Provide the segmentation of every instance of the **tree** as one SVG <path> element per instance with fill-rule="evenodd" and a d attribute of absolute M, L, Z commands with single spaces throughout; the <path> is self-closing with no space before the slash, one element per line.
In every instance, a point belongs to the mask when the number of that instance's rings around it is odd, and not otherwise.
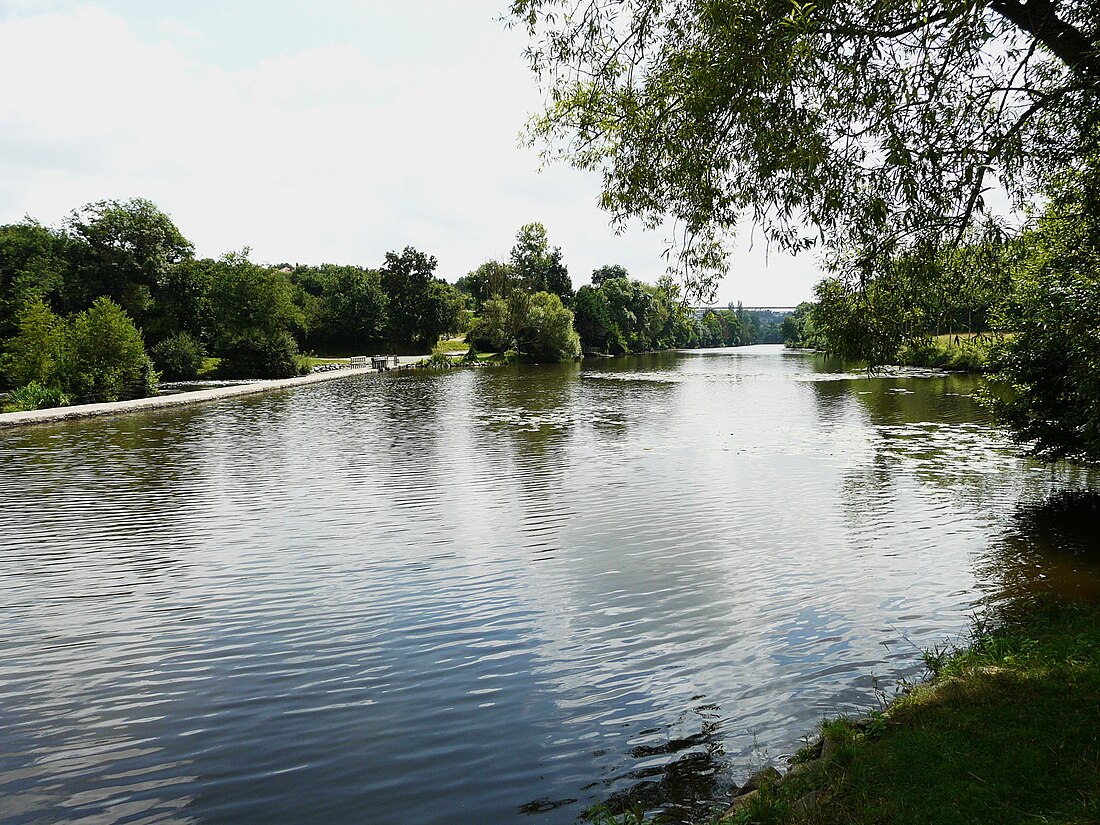
<path fill-rule="evenodd" d="M 575 359 L 581 355 L 580 339 L 573 326 L 573 313 L 565 307 L 558 295 L 546 292 L 535 292 L 525 302 L 525 315 L 519 323 L 516 335 L 517 350 L 529 360 L 557 362 Z"/>
<path fill-rule="evenodd" d="M 476 349 L 504 353 L 514 343 L 514 328 L 510 321 L 509 302 L 499 297 L 486 299 L 482 306 L 481 313 L 467 334 L 466 341 Z"/>
<path fill-rule="evenodd" d="M 429 288 L 435 280 L 434 273 L 437 266 L 437 259 L 419 251 L 409 245 L 401 253 L 386 252 L 384 265 L 381 270 L 381 284 L 389 302 L 389 335 L 394 341 L 412 342 L 422 346 L 435 344 L 439 334 L 438 324 L 425 322 L 434 311 L 430 304 Z M 434 294 L 438 298 L 438 289 Z"/>
<path fill-rule="evenodd" d="M 604 265 L 592 271 L 591 282 L 594 287 L 599 287 L 606 281 L 610 279 L 617 278 L 629 279 L 627 270 L 623 266 L 615 264 L 616 265 Z"/>
<path fill-rule="evenodd" d="M 573 291 L 567 268 L 562 261 L 562 254 L 559 247 L 550 248 L 545 227 L 540 223 L 535 222 L 522 226 L 516 236 L 516 242 L 511 251 L 510 262 L 515 276 L 528 292 L 546 291 L 559 296 L 564 303 L 572 299 Z"/>
<path fill-rule="evenodd" d="M 608 352 L 611 348 L 610 341 L 619 341 L 620 335 L 611 318 L 610 309 L 607 298 L 603 290 L 593 286 L 584 285 L 577 291 L 574 301 L 575 327 L 586 351 Z"/>
<path fill-rule="evenodd" d="M 930 4 L 895 0 L 801 3 L 790 0 L 512 0 L 511 19 L 530 33 L 529 60 L 551 104 L 533 123 L 529 137 L 545 146 L 545 154 L 603 174 L 602 204 L 618 227 L 633 217 L 652 228 L 670 219 L 678 228 L 676 260 L 694 294 L 708 296 L 726 265 L 726 237 L 747 216 L 772 243 L 795 252 L 822 241 L 834 252 L 833 263 L 854 272 L 871 272 L 884 258 L 942 236 L 958 239 L 991 213 L 983 198 L 995 181 L 1020 205 L 1056 174 L 1079 163 L 1096 141 L 1100 113 L 1100 1 L 1090 0 L 939 0 Z"/>
<path fill-rule="evenodd" d="M 70 321 L 61 373 L 61 387 L 81 402 L 113 401 L 152 394 L 156 391 L 157 376 L 145 351 L 141 333 L 124 310 L 105 295 L 95 300 L 90 308 L 74 316 Z"/>
<path fill-rule="evenodd" d="M 379 272 L 358 267 L 324 264 L 318 267 L 296 267 L 291 279 L 315 300 L 306 302 L 310 309 L 308 345 L 324 347 L 329 351 L 360 352 L 385 339 L 387 319 L 387 301 Z"/>
<path fill-rule="evenodd" d="M 16 317 L 16 334 L 4 343 L 3 351 L 0 355 L 0 372 L 11 387 L 22 387 L 34 382 L 47 386 L 58 386 L 66 337 L 65 322 L 55 314 L 40 297 L 35 297 L 23 303 Z"/>
<path fill-rule="evenodd" d="M 474 299 L 475 309 L 480 309 L 483 303 L 494 296 L 507 298 L 516 285 L 518 279 L 511 265 L 493 259 L 482 264 L 475 270 L 458 280 L 455 285 L 458 290 L 470 295 Z"/>
<path fill-rule="evenodd" d="M 71 241 L 63 233 L 44 227 L 29 218 L 19 224 L 0 226 L 0 340 L 14 334 L 20 309 L 23 304 L 36 298 L 43 300 L 56 311 L 65 311 L 65 285 L 68 274 Z"/>
<path fill-rule="evenodd" d="M 998 310 L 998 323 L 1008 334 L 994 351 L 993 366 L 999 383 L 988 396 L 996 416 L 1014 430 L 1017 440 L 1030 446 L 1031 453 L 1050 459 L 1070 457 L 1100 461 L 1100 177 L 1100 156 L 1085 173 L 1066 176 L 1052 193 L 1052 200 L 1036 229 L 1019 239 L 1013 262 L 1016 288 Z"/>
<path fill-rule="evenodd" d="M 135 198 L 124 202 L 112 200 L 90 204 L 71 213 L 67 221 L 67 229 L 79 243 L 73 247 L 75 255 L 73 274 L 76 280 L 70 290 L 86 307 L 98 296 L 109 296 L 141 324 L 172 266 L 192 257 L 193 245 L 183 236 L 168 216 L 147 199 Z"/>
<path fill-rule="evenodd" d="M 280 378 L 295 375 L 303 370 L 295 334 L 304 331 L 305 318 L 297 300 L 297 289 L 285 273 L 255 264 L 248 260 L 248 249 L 238 253 L 230 253 L 217 263 L 209 295 L 214 351 L 223 357 L 223 367 L 228 373 L 244 377 Z"/>

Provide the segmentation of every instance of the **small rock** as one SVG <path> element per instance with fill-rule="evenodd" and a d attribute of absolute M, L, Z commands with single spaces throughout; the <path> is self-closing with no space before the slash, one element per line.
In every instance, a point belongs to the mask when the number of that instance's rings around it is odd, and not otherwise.
<path fill-rule="evenodd" d="M 786 774 L 786 778 L 792 778 L 817 769 L 821 764 L 821 759 L 816 759 L 791 765 Z"/>
<path fill-rule="evenodd" d="M 772 784 L 781 779 L 781 774 L 773 767 L 769 766 L 753 774 L 741 788 L 738 792 L 738 796 L 746 795 L 764 785 Z"/>
<path fill-rule="evenodd" d="M 755 799 L 759 796 L 759 791 L 754 790 L 742 795 L 737 796 L 733 801 L 729 809 L 728 808 L 719 820 L 734 816 L 740 810 L 751 803 Z"/>
<path fill-rule="evenodd" d="M 829 738 L 825 738 L 822 744 L 821 755 L 821 760 L 828 760 L 834 755 L 837 750 L 838 746 L 835 740 Z"/>
<path fill-rule="evenodd" d="M 817 803 L 821 795 L 821 790 L 812 790 L 794 802 L 791 807 L 791 812 L 797 816 L 804 816 L 808 814 Z"/>

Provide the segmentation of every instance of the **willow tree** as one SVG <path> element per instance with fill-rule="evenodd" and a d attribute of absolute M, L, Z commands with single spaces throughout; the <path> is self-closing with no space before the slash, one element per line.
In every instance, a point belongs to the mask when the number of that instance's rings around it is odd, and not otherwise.
<path fill-rule="evenodd" d="M 530 124 L 530 136 L 548 156 L 603 173 L 601 203 L 618 226 L 633 218 L 652 228 L 671 222 L 677 265 L 696 294 L 707 295 L 726 266 L 728 239 L 739 223 L 750 222 L 777 247 L 794 252 L 820 243 L 854 271 L 868 272 L 880 261 L 911 248 L 957 240 L 993 216 L 986 198 L 991 186 L 1003 190 L 1015 206 L 1023 205 L 1055 174 L 1076 165 L 1096 138 L 1100 76 L 1100 2 L 1093 0 L 823 0 L 817 3 L 791 0 L 512 0 L 509 20 L 530 31 L 529 62 L 547 93 L 547 107 Z"/>

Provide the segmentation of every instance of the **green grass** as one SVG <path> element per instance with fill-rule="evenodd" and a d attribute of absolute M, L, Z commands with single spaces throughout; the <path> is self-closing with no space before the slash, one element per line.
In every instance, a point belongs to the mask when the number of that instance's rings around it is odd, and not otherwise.
<path fill-rule="evenodd" d="M 337 363 L 346 365 L 350 364 L 350 358 L 345 357 L 325 356 L 308 355 L 303 356 L 306 360 L 310 369 L 317 366 L 326 364 Z"/>
<path fill-rule="evenodd" d="M 936 336 L 923 346 L 910 346 L 903 349 L 899 358 L 900 363 L 905 366 L 936 368 L 951 370 L 973 372 L 981 372 L 986 370 L 988 366 L 990 348 L 996 336 L 989 334 L 960 333 Z"/>
<path fill-rule="evenodd" d="M 448 339 L 439 341 L 433 349 L 433 351 L 452 352 L 466 352 L 469 348 L 469 344 L 465 342 L 464 338 L 457 338 L 455 339 Z"/>
<path fill-rule="evenodd" d="M 859 728 L 843 718 L 823 725 L 824 733 L 838 743 L 836 755 L 817 772 L 780 785 L 752 806 L 744 821 L 766 823 L 808 822 L 818 825 L 935 823 L 939 825 L 1006 825 L 1013 823 L 1076 825 L 1100 822 L 1100 607 L 1082 606 L 1033 608 L 995 628 L 978 628 L 969 648 L 928 653 L 925 660 L 935 674 L 928 684 L 917 687 L 894 702 L 882 724 Z M 812 787 L 821 788 L 823 797 L 808 816 L 797 821 L 791 810 L 792 802 Z"/>

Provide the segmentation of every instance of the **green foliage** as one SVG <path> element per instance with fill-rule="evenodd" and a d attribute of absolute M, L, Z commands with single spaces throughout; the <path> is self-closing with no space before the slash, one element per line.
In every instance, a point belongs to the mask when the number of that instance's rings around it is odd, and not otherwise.
<path fill-rule="evenodd" d="M 170 338 L 165 339 L 152 348 L 152 357 L 163 378 L 170 381 L 192 380 L 196 378 L 204 363 L 206 356 L 206 350 L 200 341 L 187 332 L 182 332 Z"/>
<path fill-rule="evenodd" d="M 511 0 L 511 21 L 530 33 L 529 62 L 542 83 L 548 107 L 531 125 L 530 138 L 545 146 L 545 155 L 602 174 L 601 204 L 619 227 L 636 218 L 645 226 L 677 225 L 678 266 L 695 295 L 707 296 L 725 267 L 728 231 L 747 215 L 770 242 L 795 252 L 821 240 L 849 263 L 896 253 L 946 236 L 957 237 L 986 210 L 983 194 L 994 178 L 1019 203 L 1034 193 L 1034 184 L 1081 159 L 1100 118 L 1100 58 L 1096 49 L 1097 0 L 1064 0 L 1037 13 L 1030 2 L 973 3 L 954 0 L 929 6 L 902 1 L 809 3 L 690 0 L 628 0 L 612 3 L 578 3 L 574 0 Z"/>
<path fill-rule="evenodd" d="M 0 226 L 0 341 L 16 334 L 17 313 L 24 304 L 37 298 L 48 304 L 56 311 L 62 311 L 65 306 L 65 286 L 71 252 L 71 242 L 66 236 L 28 219 L 21 224 Z"/>
<path fill-rule="evenodd" d="M 573 326 L 573 313 L 565 307 L 558 295 L 546 292 L 537 292 L 530 296 L 524 315 L 521 320 L 517 320 L 517 328 L 515 337 L 517 350 L 527 358 L 539 362 L 555 362 L 566 361 L 581 357 L 580 339 Z"/>
<path fill-rule="evenodd" d="M 1100 186 L 1095 175 L 1100 168 L 1100 155 L 1096 155 L 1088 172 L 1066 177 L 1054 191 L 1049 207 L 1036 228 L 1020 239 L 1016 261 L 1016 284 L 1012 295 L 999 310 L 998 321 L 1008 334 L 994 350 L 993 367 L 1003 390 L 987 396 L 997 418 L 1011 427 L 1018 440 L 1029 445 L 1032 452 L 1045 458 L 1075 457 L 1100 461 Z"/>
<path fill-rule="evenodd" d="M 627 270 L 623 266 L 615 264 L 616 265 L 604 265 L 592 271 L 591 282 L 592 286 L 597 288 L 601 286 L 608 280 L 618 278 L 625 279 L 629 279 L 629 275 Z"/>
<path fill-rule="evenodd" d="M 0 359 L 0 372 L 10 386 L 18 387 L 32 383 L 55 387 L 60 379 L 59 375 L 66 343 L 66 330 L 64 321 L 53 313 L 41 298 L 35 297 L 22 306 L 16 316 L 16 335 L 4 343 L 4 349 Z"/>
<path fill-rule="evenodd" d="M 231 253 L 217 263 L 209 297 L 212 316 L 214 350 L 223 357 L 221 368 L 222 373 L 240 377 L 282 378 L 300 374 L 306 370 L 306 363 L 301 359 L 294 332 L 301 330 L 305 323 L 304 313 L 296 300 L 298 293 L 287 274 L 280 271 L 260 266 L 249 261 L 246 252 Z"/>
<path fill-rule="evenodd" d="M 540 222 L 525 224 L 517 233 L 516 242 L 511 251 L 510 262 L 513 275 L 528 293 L 547 292 L 557 295 L 564 303 L 571 300 L 573 292 L 567 268 L 562 261 L 562 254 L 559 247 L 550 248 L 545 227 Z"/>
<path fill-rule="evenodd" d="M 392 340 L 412 343 L 426 348 L 434 345 L 442 334 L 456 330 L 464 303 L 460 293 L 452 286 L 434 277 L 437 260 L 409 246 L 400 253 L 387 252 L 381 274 L 381 285 L 389 299 L 389 335 Z"/>
<path fill-rule="evenodd" d="M 148 312 L 142 329 L 148 343 L 157 343 L 181 333 L 187 333 L 200 340 L 207 340 L 214 333 L 210 294 L 212 286 L 219 273 L 220 263 L 210 259 L 187 259 L 169 267 L 158 287 L 154 301 Z"/>
<path fill-rule="evenodd" d="M 481 350 L 503 353 L 513 346 L 516 332 L 518 318 L 514 318 L 510 301 L 519 311 L 521 302 L 511 295 L 509 301 L 496 297 L 486 300 L 482 307 L 481 314 L 473 324 L 467 334 L 466 339 L 471 345 Z"/>
<path fill-rule="evenodd" d="M 785 345 L 793 348 L 824 349 L 825 341 L 818 331 L 816 325 L 816 305 L 810 302 L 801 302 L 782 322 L 781 329 Z"/>
<path fill-rule="evenodd" d="M 936 368 L 955 371 L 982 372 L 987 368 L 990 350 L 995 339 L 990 336 L 961 337 L 957 336 L 943 336 L 924 342 L 903 347 L 899 354 L 898 363 L 905 366 Z"/>
<path fill-rule="evenodd" d="M 384 339 L 386 334 L 388 298 L 382 287 L 380 272 L 359 267 L 324 264 L 318 267 L 297 267 L 291 277 L 294 283 L 317 300 L 306 302 L 308 307 L 308 345 L 325 351 L 362 352 L 372 348 Z"/>
<path fill-rule="evenodd" d="M 286 330 L 267 331 L 254 328 L 241 333 L 233 335 L 221 350 L 222 358 L 220 372 L 238 377 L 249 377 L 275 379 L 292 377 L 309 372 L 309 360 L 300 354 L 295 338 Z"/>
<path fill-rule="evenodd" d="M 70 320 L 61 374 L 61 386 L 81 403 L 98 402 L 145 396 L 155 392 L 158 377 L 145 351 L 141 334 L 125 311 L 107 297 L 101 296 L 95 300 L 89 309 L 76 315 Z"/>
<path fill-rule="evenodd" d="M 33 380 L 28 384 L 15 389 L 5 397 L 3 409 L 5 413 L 28 411 L 64 406 L 72 403 L 71 398 L 63 392 L 58 387 L 48 386 Z"/>
<path fill-rule="evenodd" d="M 520 285 L 515 271 L 511 265 L 494 260 L 490 260 L 482 264 L 476 269 L 456 282 L 456 289 L 473 297 L 475 309 L 480 310 L 484 302 L 495 296 L 506 298 Z"/>
<path fill-rule="evenodd" d="M 147 199 L 135 198 L 124 202 L 111 200 L 90 204 L 70 214 L 66 226 L 74 238 L 82 242 L 73 247 L 76 253 L 71 273 L 73 278 L 72 292 L 85 307 L 99 296 L 108 296 L 141 324 L 171 267 L 191 257 L 194 248 L 166 215 Z"/>

